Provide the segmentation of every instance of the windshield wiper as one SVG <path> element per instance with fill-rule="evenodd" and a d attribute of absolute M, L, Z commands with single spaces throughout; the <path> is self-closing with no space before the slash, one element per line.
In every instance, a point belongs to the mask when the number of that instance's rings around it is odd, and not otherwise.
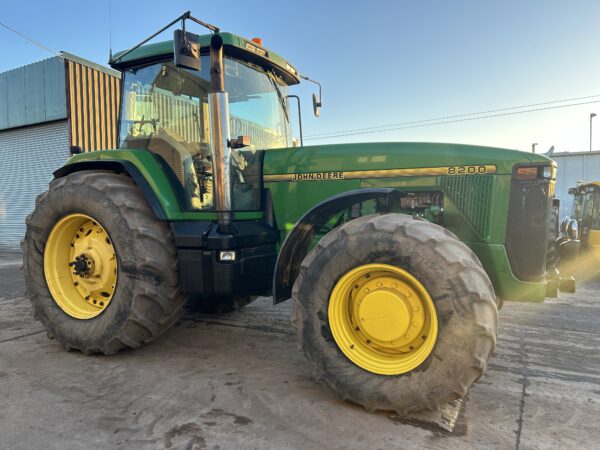
<path fill-rule="evenodd" d="M 280 88 L 275 79 L 275 75 L 273 74 L 269 71 L 270 72 L 266 72 L 268 77 L 268 78 L 275 89 L 284 112 L 287 122 L 289 122 L 289 118 L 287 108 L 287 104 L 286 100 L 281 91 Z"/>

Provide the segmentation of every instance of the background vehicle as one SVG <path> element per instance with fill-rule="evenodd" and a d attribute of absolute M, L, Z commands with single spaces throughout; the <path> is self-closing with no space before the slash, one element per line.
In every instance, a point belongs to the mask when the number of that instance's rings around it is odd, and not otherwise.
<path fill-rule="evenodd" d="M 600 182 L 596 182 L 582 183 L 568 191 L 574 196 L 573 208 L 571 217 L 563 219 L 563 231 L 566 233 L 570 232 L 576 234 L 582 245 L 583 254 L 593 260 L 596 264 L 600 263 Z M 573 227 L 569 220 L 576 220 L 576 226 L 574 231 L 568 229 Z"/>
<path fill-rule="evenodd" d="M 176 20 L 195 20 L 215 32 L 203 37 L 178 32 L 174 40 L 138 47 L 115 56 L 112 65 L 123 72 L 119 149 L 77 154 L 57 172 L 48 192 L 40 196 L 34 213 L 29 217 L 23 249 L 28 292 L 37 317 L 54 337 L 69 349 L 108 354 L 146 344 L 169 328 L 178 319 L 183 304 L 190 299 L 205 310 L 225 310 L 246 304 L 256 296 L 273 294 L 275 304 L 293 298 L 293 324 L 314 376 L 348 399 L 371 409 L 395 410 L 399 413 L 429 409 L 465 395 L 470 385 L 480 377 L 496 342 L 498 301 L 505 298 L 539 302 L 553 290 L 546 271 L 555 164 L 544 156 L 503 149 L 450 144 L 412 143 L 349 144 L 293 148 L 286 89 L 303 78 L 291 64 L 268 48 L 192 18 L 188 13 Z M 313 102 L 317 112 L 320 97 Z"/>

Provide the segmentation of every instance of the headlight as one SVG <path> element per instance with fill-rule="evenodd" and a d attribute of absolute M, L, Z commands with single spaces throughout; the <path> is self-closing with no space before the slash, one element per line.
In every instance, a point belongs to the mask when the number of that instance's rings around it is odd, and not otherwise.
<path fill-rule="evenodd" d="M 568 225 L 567 228 L 567 236 L 571 239 L 577 239 L 578 235 L 578 222 L 575 220 L 571 220 Z"/>
<path fill-rule="evenodd" d="M 219 252 L 219 256 L 218 258 L 220 262 L 234 262 L 236 259 L 236 252 L 232 250 L 224 250 L 226 251 L 221 251 Z"/>
<path fill-rule="evenodd" d="M 544 179 L 554 179 L 555 177 L 555 171 L 553 167 L 551 166 L 546 166 L 543 168 L 543 172 L 542 174 Z"/>

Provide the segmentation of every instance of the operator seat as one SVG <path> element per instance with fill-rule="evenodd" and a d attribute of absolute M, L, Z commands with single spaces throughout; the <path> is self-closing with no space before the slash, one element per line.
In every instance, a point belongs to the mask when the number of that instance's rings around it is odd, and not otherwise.
<path fill-rule="evenodd" d="M 183 139 L 177 133 L 169 129 L 163 128 L 158 128 L 157 133 L 153 133 L 147 136 L 131 136 L 126 139 L 126 148 L 145 148 L 159 156 L 167 163 L 186 191 L 188 195 L 193 208 L 201 208 L 202 204 L 201 200 L 200 191 L 192 158 L 192 155 L 199 152 L 195 145 L 182 143 L 179 139 Z"/>

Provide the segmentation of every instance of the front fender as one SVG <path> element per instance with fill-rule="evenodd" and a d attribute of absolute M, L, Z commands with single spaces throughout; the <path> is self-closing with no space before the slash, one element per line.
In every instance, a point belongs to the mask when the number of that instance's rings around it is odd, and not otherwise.
<path fill-rule="evenodd" d="M 389 199 L 388 205 L 406 194 L 402 191 L 394 188 L 365 188 L 345 192 L 329 198 L 316 205 L 301 217 L 287 236 L 280 250 L 277 260 L 273 280 L 273 300 L 275 305 L 290 298 L 293 285 L 299 272 L 300 266 L 303 260 L 308 253 L 312 242 L 316 234 L 334 215 L 354 205 L 364 201 L 382 198 Z"/>
<path fill-rule="evenodd" d="M 144 196 L 157 218 L 163 220 L 167 219 L 165 212 L 157 195 L 136 165 L 129 161 L 125 160 L 109 160 L 96 159 L 92 160 L 85 160 L 68 164 L 56 170 L 53 174 L 55 178 L 60 178 L 75 172 L 86 170 L 112 170 L 119 173 L 124 172 L 130 176 L 138 187 Z"/>

